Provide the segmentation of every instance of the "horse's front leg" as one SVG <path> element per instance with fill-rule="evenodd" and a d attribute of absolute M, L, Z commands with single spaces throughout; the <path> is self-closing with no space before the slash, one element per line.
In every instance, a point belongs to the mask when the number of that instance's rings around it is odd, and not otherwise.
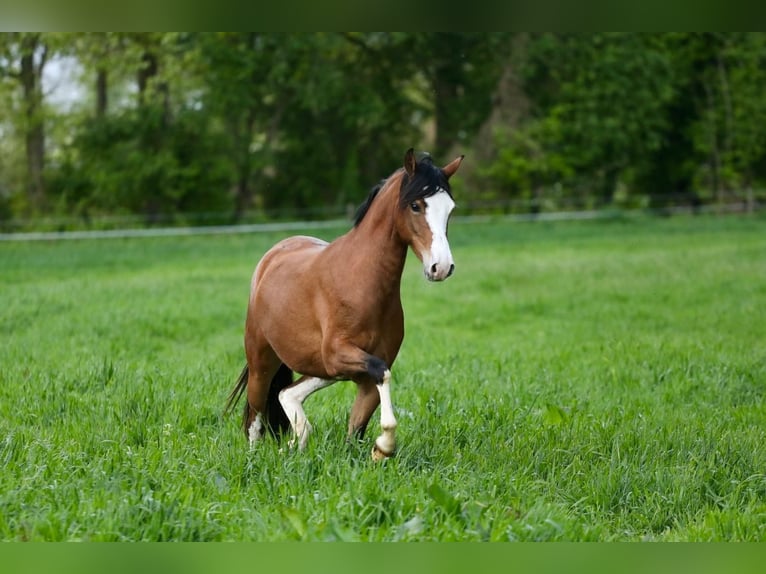
<path fill-rule="evenodd" d="M 372 454 L 373 460 L 378 461 L 390 457 L 394 454 L 396 447 L 395 432 L 397 425 L 393 410 L 390 394 L 390 381 L 391 375 L 390 370 L 386 369 L 381 383 L 376 385 L 380 397 L 382 434 L 376 439 L 373 447 Z"/>
<path fill-rule="evenodd" d="M 335 377 L 352 379 L 360 385 L 359 393 L 353 407 L 349 424 L 349 434 L 363 433 L 369 419 L 376 407 L 379 399 L 381 407 L 381 420 L 382 434 L 376 439 L 372 452 L 372 458 L 377 461 L 393 456 L 396 449 L 395 431 L 397 425 L 392 406 L 390 391 L 390 382 L 391 374 L 387 364 L 381 359 L 351 345 L 338 345 L 324 350 L 325 361 L 328 372 Z M 374 399 L 369 390 L 370 381 L 375 383 L 378 397 Z"/>
<path fill-rule="evenodd" d="M 350 413 L 348 427 L 348 439 L 363 439 L 370 419 L 380 403 L 380 396 L 375 383 L 370 381 L 357 382 L 357 393 Z"/>

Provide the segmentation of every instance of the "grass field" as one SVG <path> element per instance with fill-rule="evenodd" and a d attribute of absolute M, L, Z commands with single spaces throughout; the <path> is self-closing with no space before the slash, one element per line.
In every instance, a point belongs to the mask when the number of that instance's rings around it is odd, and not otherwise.
<path fill-rule="evenodd" d="M 377 466 L 368 457 L 379 419 L 376 413 L 364 444 L 345 444 L 346 419 L 355 388 L 342 382 L 311 397 L 305 407 L 315 431 L 305 452 L 282 452 L 271 438 L 249 453 L 237 417 L 221 418 L 224 401 L 243 365 L 242 328 L 251 272 L 262 252 L 285 234 L 0 244 L 0 539 L 14 540 L 766 540 L 766 218 L 708 217 L 589 222 L 452 224 L 450 231 L 457 274 L 444 284 L 427 284 L 411 255 L 402 287 L 408 333 L 394 371 L 392 390 L 398 421 L 399 456 Z M 316 233 L 331 240 L 341 230 Z"/>

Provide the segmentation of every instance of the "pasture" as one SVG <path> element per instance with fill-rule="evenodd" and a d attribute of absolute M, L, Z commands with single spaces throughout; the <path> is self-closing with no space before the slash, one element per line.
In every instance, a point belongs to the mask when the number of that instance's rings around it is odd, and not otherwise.
<path fill-rule="evenodd" d="M 221 418 L 224 402 L 244 363 L 242 331 L 251 273 L 262 252 L 287 233 L 0 244 L 0 540 L 494 540 L 766 540 L 766 220 L 762 217 L 708 216 L 556 223 L 454 222 L 449 231 L 457 273 L 444 284 L 428 284 L 411 254 L 403 279 L 406 337 L 393 371 L 392 396 L 399 423 L 397 457 L 375 465 L 368 455 L 380 425 L 377 411 L 362 445 L 345 443 L 347 416 L 355 391 L 353 383 L 339 383 L 314 395 L 305 404 L 314 431 L 305 452 L 284 451 L 269 437 L 250 453 L 237 415 Z M 345 229 L 311 232 L 329 240 Z"/>

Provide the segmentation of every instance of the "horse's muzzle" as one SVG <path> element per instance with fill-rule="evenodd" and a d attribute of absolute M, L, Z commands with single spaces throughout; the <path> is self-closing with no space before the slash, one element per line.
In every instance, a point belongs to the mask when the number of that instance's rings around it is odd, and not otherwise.
<path fill-rule="evenodd" d="M 434 264 L 424 269 L 424 274 L 429 281 L 436 282 L 445 280 L 453 274 L 455 269 L 454 263 L 450 263 L 449 266 Z"/>

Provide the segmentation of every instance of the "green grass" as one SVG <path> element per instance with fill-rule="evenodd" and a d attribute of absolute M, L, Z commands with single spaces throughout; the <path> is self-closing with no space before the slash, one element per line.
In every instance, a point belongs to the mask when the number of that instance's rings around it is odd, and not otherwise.
<path fill-rule="evenodd" d="M 377 466 L 368 457 L 379 419 L 376 413 L 364 444 L 345 444 L 346 417 L 354 394 L 354 383 L 340 383 L 309 398 L 305 407 L 315 431 L 305 452 L 283 452 L 271 438 L 249 453 L 237 417 L 221 418 L 222 405 L 244 362 L 241 339 L 250 275 L 258 258 L 281 234 L 238 236 L 0 244 L 0 540 L 766 540 L 766 221 L 762 218 L 683 218 L 600 222 L 452 224 L 451 236 L 457 274 L 444 284 L 427 284 L 412 256 L 403 283 L 407 335 L 394 371 L 392 393 L 399 424 L 397 457 Z"/>

